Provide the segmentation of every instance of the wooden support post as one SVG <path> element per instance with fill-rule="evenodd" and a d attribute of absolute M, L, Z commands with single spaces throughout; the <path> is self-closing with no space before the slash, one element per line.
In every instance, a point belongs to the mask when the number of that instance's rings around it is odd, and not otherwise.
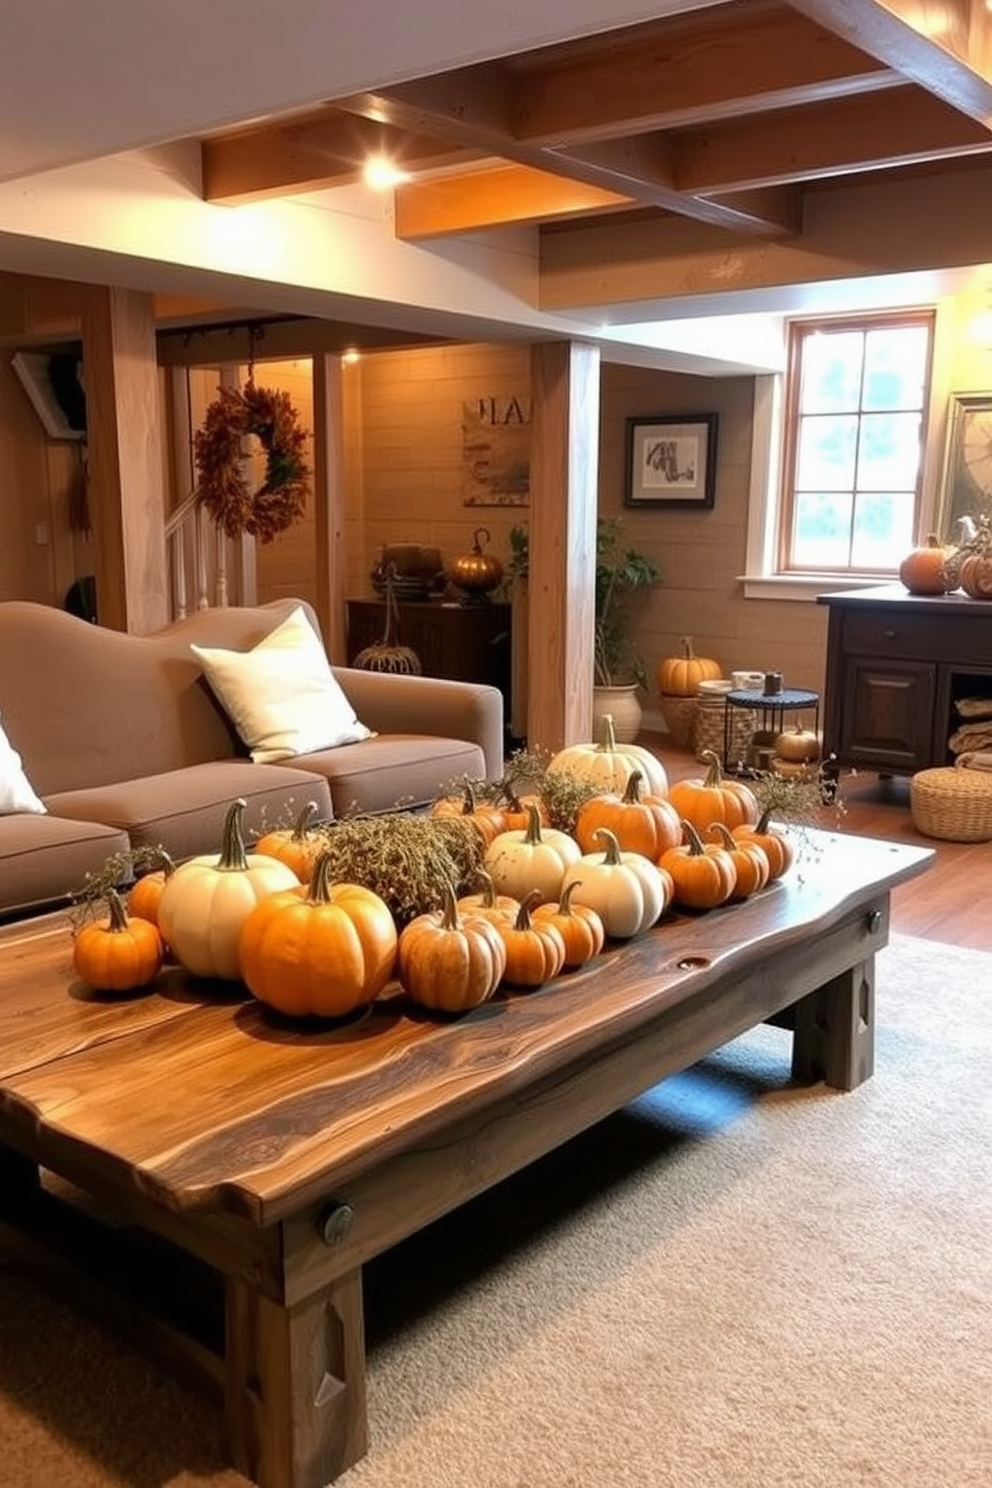
<path fill-rule="evenodd" d="M 528 601 L 529 613 L 527 718 L 528 744 L 552 751 L 589 737 L 592 709 L 595 563 L 598 473 L 600 352 L 596 347 L 563 342 L 538 345 L 532 349 L 532 431 Z"/>
<path fill-rule="evenodd" d="M 151 295 L 94 285 L 85 292 L 83 307 L 83 360 L 87 399 L 90 513 L 93 527 L 99 623 L 124 631 L 146 634 L 164 626 L 170 617 L 164 534 L 165 508 L 165 468 L 161 430 L 161 403 Z"/>
<path fill-rule="evenodd" d="M 872 1076 L 874 1065 L 875 1014 L 875 968 L 874 955 L 846 970 L 796 1004 L 792 1067 L 793 1078 L 802 1083 L 813 1083 L 822 1078 L 828 1086 L 843 1090 L 852 1090 Z"/>
<path fill-rule="evenodd" d="M 329 658 L 334 664 L 344 664 L 347 659 L 346 616 L 346 571 L 344 529 L 344 460 L 342 382 L 340 356 L 318 354 L 313 357 L 314 501 L 317 612 Z"/>

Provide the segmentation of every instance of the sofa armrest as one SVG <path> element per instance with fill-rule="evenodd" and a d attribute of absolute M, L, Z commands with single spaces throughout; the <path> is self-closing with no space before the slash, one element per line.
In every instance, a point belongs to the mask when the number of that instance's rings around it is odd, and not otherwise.
<path fill-rule="evenodd" d="M 335 666 L 333 672 L 352 704 L 360 721 L 379 734 L 418 734 L 469 741 L 479 745 L 486 759 L 486 779 L 497 780 L 503 773 L 504 745 L 503 697 L 499 689 L 489 685 L 402 674 L 378 672 Z"/>

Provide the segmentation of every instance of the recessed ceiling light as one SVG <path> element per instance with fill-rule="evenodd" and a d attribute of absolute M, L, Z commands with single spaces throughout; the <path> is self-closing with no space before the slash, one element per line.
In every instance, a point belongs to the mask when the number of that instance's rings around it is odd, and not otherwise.
<path fill-rule="evenodd" d="M 385 156 L 379 155 L 368 158 L 363 169 L 363 176 L 366 183 L 375 189 L 382 190 L 390 189 L 410 179 L 410 175 Z"/>

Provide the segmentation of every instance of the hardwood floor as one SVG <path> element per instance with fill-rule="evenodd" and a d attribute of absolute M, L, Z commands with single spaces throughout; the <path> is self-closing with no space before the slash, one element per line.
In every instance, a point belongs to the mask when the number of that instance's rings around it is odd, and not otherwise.
<path fill-rule="evenodd" d="M 925 836 L 914 829 L 910 809 L 909 780 L 846 772 L 841 776 L 841 812 L 824 809 L 822 826 L 845 833 L 928 846 L 936 852 L 935 866 L 917 879 L 895 890 L 892 897 L 892 928 L 898 932 L 938 942 L 992 952 L 992 843 L 965 844 L 940 841 Z M 660 756 L 672 780 L 703 774 L 703 768 L 692 754 L 667 748 L 663 735 L 642 736 L 640 741 Z"/>

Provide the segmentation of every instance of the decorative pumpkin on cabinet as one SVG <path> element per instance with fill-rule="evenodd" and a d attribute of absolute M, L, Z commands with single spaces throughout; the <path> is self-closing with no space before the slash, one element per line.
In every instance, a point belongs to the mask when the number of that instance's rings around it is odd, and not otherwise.
<path fill-rule="evenodd" d="M 992 551 L 969 554 L 963 561 L 960 568 L 960 586 L 969 597 L 984 600 L 992 599 Z"/>
<path fill-rule="evenodd" d="M 482 599 L 499 585 L 503 578 L 503 566 L 499 559 L 483 550 L 490 539 L 490 532 L 482 526 L 473 533 L 473 544 L 470 552 L 454 559 L 449 566 L 448 575 L 451 583 L 470 597 L 477 600 Z"/>
<path fill-rule="evenodd" d="M 937 534 L 929 534 L 925 545 L 913 549 L 900 563 L 898 571 L 899 579 L 910 594 L 923 596 L 944 594 L 954 586 L 950 581 L 947 563 L 953 556 L 955 549 L 942 544 Z"/>
<path fill-rule="evenodd" d="M 161 969 L 163 957 L 163 939 L 154 924 L 135 915 L 129 917 L 123 900 L 116 890 L 108 889 L 104 895 L 109 911 L 106 923 L 88 923 L 78 930 L 73 941 L 73 966 L 80 978 L 94 989 L 104 991 L 127 991 L 144 986 L 155 978 Z"/>
<path fill-rule="evenodd" d="M 608 713 L 604 717 L 604 737 L 600 743 L 585 742 L 567 746 L 554 755 L 548 767 L 548 772 L 569 772 L 602 792 L 622 792 L 635 770 L 640 771 L 649 794 L 664 796 L 668 790 L 668 778 L 662 762 L 650 750 L 635 744 L 617 742 L 612 717 Z"/>
<path fill-rule="evenodd" d="M 164 886 L 159 909 L 159 923 L 164 938 L 180 962 L 195 975 L 232 980 L 240 978 L 238 939 L 244 920 L 259 901 L 279 891 L 299 888 L 299 880 L 289 865 L 269 856 L 246 852 L 242 824 L 247 802 L 239 797 L 227 811 L 219 855 L 199 855 L 179 865 Z"/>
<path fill-rule="evenodd" d="M 459 914 L 452 885 L 445 883 L 442 909 L 424 913 L 409 921 L 399 935 L 397 969 L 399 982 L 412 1000 L 428 1009 L 451 1014 L 464 1013 L 488 1000 L 500 984 L 506 965 L 506 946 L 492 919 L 480 914 Z"/>

